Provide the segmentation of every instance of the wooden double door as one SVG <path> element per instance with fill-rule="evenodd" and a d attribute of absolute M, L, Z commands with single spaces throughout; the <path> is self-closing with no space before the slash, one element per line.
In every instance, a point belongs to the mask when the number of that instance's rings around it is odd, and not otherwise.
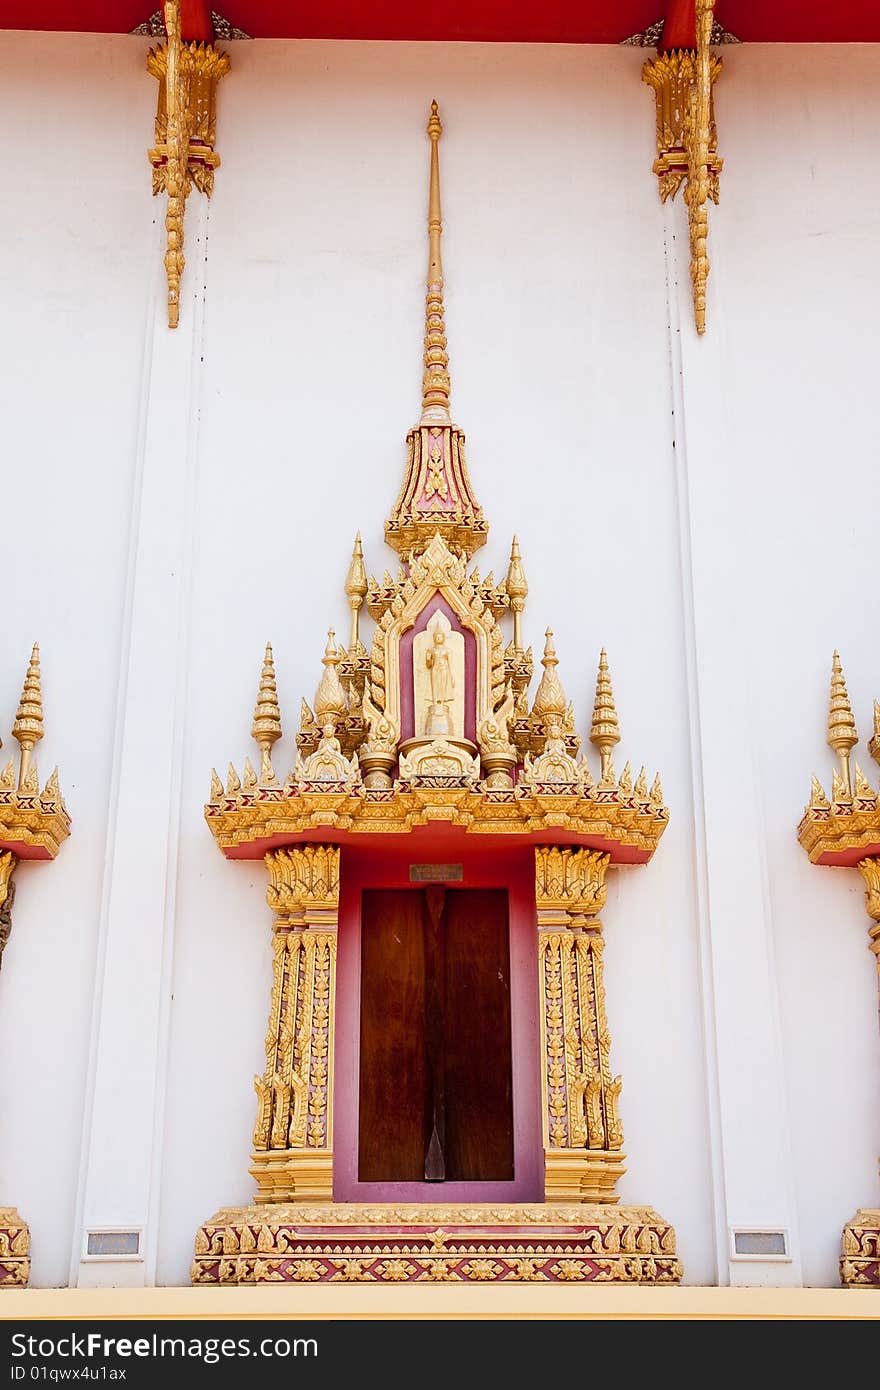
<path fill-rule="evenodd" d="M 365 890 L 362 897 L 361 992 L 358 1173 L 360 1181 L 505 1181 L 514 1176 L 508 891 L 431 886 L 417 889 Z"/>

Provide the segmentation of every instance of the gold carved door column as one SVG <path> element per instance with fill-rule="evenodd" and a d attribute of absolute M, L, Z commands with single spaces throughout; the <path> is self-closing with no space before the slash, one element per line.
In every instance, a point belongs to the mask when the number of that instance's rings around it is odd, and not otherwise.
<path fill-rule="evenodd" d="M 276 914 L 273 929 L 273 980 L 266 1043 L 266 1068 L 262 1078 L 254 1079 L 258 1100 L 252 1171 L 258 1185 L 255 1202 L 332 1201 L 333 1183 L 332 1120 L 337 937 L 339 893 L 339 847 L 308 845 L 272 851 L 265 856 L 269 874 L 268 903 Z"/>
<path fill-rule="evenodd" d="M 866 906 L 868 914 L 872 920 L 872 925 L 869 929 L 869 946 L 875 957 L 878 974 L 878 990 L 880 990 L 880 857 L 870 857 L 861 861 L 858 866 L 864 879 L 866 891 Z"/>
<path fill-rule="evenodd" d="M 543 1139 L 545 1158 L 545 1201 L 617 1202 L 616 1182 L 624 1171 L 623 1134 L 618 1111 L 621 1078 L 611 1076 L 610 1038 L 605 1009 L 602 926 L 597 914 L 605 903 L 608 855 L 594 850 L 536 846 L 536 897 L 541 1010 Z"/>
<path fill-rule="evenodd" d="M 861 1208 L 843 1229 L 840 1268 L 842 1282 L 846 1285 L 880 1287 L 880 1208 Z M 865 882 L 867 911 L 872 923 L 869 929 L 869 946 L 875 957 L 878 973 L 878 989 L 880 989 L 880 857 L 870 856 L 861 861 L 858 866 Z M 880 752 L 880 739 L 877 739 L 876 747 Z"/>

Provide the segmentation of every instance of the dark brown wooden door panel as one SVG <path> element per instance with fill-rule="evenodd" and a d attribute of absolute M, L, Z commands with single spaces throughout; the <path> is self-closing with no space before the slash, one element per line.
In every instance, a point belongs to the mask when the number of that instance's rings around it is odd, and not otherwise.
<path fill-rule="evenodd" d="M 361 1181 L 504 1181 L 514 1177 L 508 896 L 506 890 L 445 890 L 434 886 L 426 890 L 367 890 L 362 897 L 362 940 L 359 1177 Z"/>
<path fill-rule="evenodd" d="M 447 1180 L 473 1181 L 512 1180 L 514 1175 L 511 1052 L 510 977 L 508 895 L 505 890 L 477 889 L 447 891 L 444 915 L 444 944 L 446 985 L 445 1034 L 446 1083 L 445 1088 L 445 1151 Z"/>
<path fill-rule="evenodd" d="M 423 1181 L 427 1138 L 428 1098 L 425 1037 L 425 976 L 422 893 L 405 890 L 368 890 L 362 894 L 362 944 L 360 1073 L 359 1176 L 361 1181 Z"/>

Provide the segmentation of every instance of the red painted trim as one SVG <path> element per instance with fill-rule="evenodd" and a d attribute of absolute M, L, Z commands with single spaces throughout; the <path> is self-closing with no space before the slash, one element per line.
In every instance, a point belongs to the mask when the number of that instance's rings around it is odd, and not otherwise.
<path fill-rule="evenodd" d="M 880 841 L 864 846 L 837 851 L 829 851 L 822 855 L 816 862 L 821 865 L 847 867 L 856 867 L 863 859 L 880 856 Z"/>
<path fill-rule="evenodd" d="M 382 855 L 347 848 L 341 856 L 335 1040 L 334 1153 L 334 1200 L 343 1201 L 402 1202 L 522 1202 L 543 1200 L 543 1149 L 541 1112 L 538 966 L 533 854 L 527 845 L 486 855 L 481 846 L 457 846 L 454 862 L 463 864 L 463 887 L 508 888 L 510 911 L 511 1009 L 514 1128 L 514 1181 L 490 1183 L 362 1183 L 357 1176 L 359 1113 L 360 970 L 361 894 L 365 888 L 409 888 L 409 865 L 413 862 L 446 862 L 450 851 L 442 833 L 433 835 L 429 827 L 426 839 L 418 845 L 387 845 Z"/>
<path fill-rule="evenodd" d="M 0 851 L 10 850 L 18 859 L 25 860 L 43 861 L 51 860 L 52 856 L 48 850 L 41 846 L 10 840 L 0 840 Z"/>
<path fill-rule="evenodd" d="M 270 850 L 292 844 L 314 842 L 338 844 L 382 854 L 400 845 L 400 852 L 410 857 L 425 857 L 424 842 L 429 838 L 445 845 L 450 853 L 462 854 L 471 846 L 476 854 L 504 848 L 509 851 L 513 848 L 511 835 L 470 835 L 461 827 L 434 824 L 396 835 L 357 833 L 326 827 L 317 827 L 295 835 L 277 835 L 222 850 L 227 859 L 260 860 Z M 613 864 L 645 864 L 650 858 L 649 852 L 606 840 L 597 835 L 579 835 L 559 829 L 549 829 L 529 835 L 516 836 L 514 843 L 517 848 L 543 844 L 574 845 L 597 849 L 610 854 Z"/>

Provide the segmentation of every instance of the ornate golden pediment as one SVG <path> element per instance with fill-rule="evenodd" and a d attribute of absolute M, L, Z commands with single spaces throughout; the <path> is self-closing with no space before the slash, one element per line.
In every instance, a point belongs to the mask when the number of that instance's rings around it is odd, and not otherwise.
<path fill-rule="evenodd" d="M 357 536 L 344 586 L 352 617 L 348 651 L 330 634 L 313 703 L 303 700 L 294 768 L 282 782 L 273 770 L 271 752 L 282 731 L 271 646 L 266 648 L 252 729 L 260 751 L 258 775 L 248 759 L 241 775 L 231 766 L 225 789 L 215 772 L 206 817 L 220 847 L 231 854 L 260 856 L 265 849 L 320 833 L 333 839 L 407 833 L 435 821 L 481 835 L 540 837 L 549 833 L 609 855 L 613 862 L 643 862 L 651 855 L 668 820 L 658 777 L 649 789 L 646 773 L 615 772 L 612 751 L 620 736 L 607 659 L 601 652 L 590 738 L 600 757 L 594 770 L 580 748 L 573 706 L 564 691 L 552 631 L 547 628 L 540 682 L 530 706 L 533 657 L 522 636 L 528 588 L 519 541 L 514 536 L 504 579 L 471 566 L 471 555 L 487 541 L 488 524 L 474 495 L 463 453 L 463 436 L 450 415 L 450 375 L 444 317 L 439 164 L 440 119 L 434 103 L 428 126 L 431 148 L 428 279 L 421 419 L 409 435 L 404 481 L 386 526 L 386 540 L 399 555 L 396 573 L 367 577 L 362 540 Z M 363 610 L 376 625 L 370 642 L 361 637 Z M 502 627 L 511 615 L 513 633 L 506 639 Z"/>

